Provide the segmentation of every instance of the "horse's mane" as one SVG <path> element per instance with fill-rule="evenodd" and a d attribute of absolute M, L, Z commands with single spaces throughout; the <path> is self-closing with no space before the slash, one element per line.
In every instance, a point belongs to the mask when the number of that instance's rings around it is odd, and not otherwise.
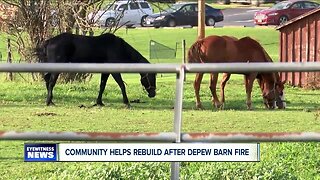
<path fill-rule="evenodd" d="M 193 44 L 192 45 L 189 50 L 188 53 L 188 63 L 203 63 L 202 53 L 201 48 L 201 46 L 203 42 L 203 40 L 199 40 L 197 41 Z"/>
<path fill-rule="evenodd" d="M 115 37 L 121 44 L 124 49 L 125 53 L 130 55 L 132 60 L 136 60 L 136 62 L 141 63 L 150 63 L 141 53 L 134 48 L 128 43 L 123 39 L 121 37 L 115 36 Z"/>
<path fill-rule="evenodd" d="M 260 45 L 261 48 L 264 54 L 266 62 L 273 62 L 272 58 L 270 56 L 262 46 Z M 280 80 L 280 76 L 278 72 L 274 72 L 273 75 L 274 73 L 274 77 L 276 81 L 274 82 L 278 83 Z"/>
<path fill-rule="evenodd" d="M 239 42 L 243 42 L 245 44 L 251 44 L 249 43 L 253 44 L 254 47 L 258 49 L 263 53 L 265 58 L 263 60 L 266 62 L 273 62 L 272 59 L 261 45 L 258 41 L 250 37 L 246 36 L 247 37 L 244 37 L 238 40 Z"/>
<path fill-rule="evenodd" d="M 272 58 L 270 56 L 258 41 L 253 39 L 249 37 L 245 37 L 241 39 L 249 41 L 252 43 L 258 48 L 259 48 L 262 53 L 263 53 L 264 57 L 264 61 L 267 62 L 273 62 Z M 275 73 L 260 73 L 263 75 L 272 74 L 273 78 L 276 81 L 274 82 L 278 82 L 280 79 L 279 73 L 277 72 L 273 72 Z"/>
<path fill-rule="evenodd" d="M 266 61 L 269 62 L 273 62 L 272 58 L 270 56 L 263 47 L 261 47 L 263 52 L 264 52 L 265 58 Z"/>

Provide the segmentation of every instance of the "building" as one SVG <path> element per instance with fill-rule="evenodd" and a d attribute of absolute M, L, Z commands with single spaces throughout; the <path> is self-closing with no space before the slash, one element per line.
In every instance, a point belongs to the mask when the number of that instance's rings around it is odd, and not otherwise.
<path fill-rule="evenodd" d="M 280 62 L 320 62 L 320 8 L 311 11 L 287 22 L 287 23 L 277 28 L 280 32 Z M 318 83 L 318 87 L 320 87 L 320 72 L 315 73 L 313 72 L 306 73 L 306 72 L 288 72 L 284 73 L 281 73 L 281 79 L 286 80 L 289 84 L 300 87 L 305 87 L 313 83 Z"/>

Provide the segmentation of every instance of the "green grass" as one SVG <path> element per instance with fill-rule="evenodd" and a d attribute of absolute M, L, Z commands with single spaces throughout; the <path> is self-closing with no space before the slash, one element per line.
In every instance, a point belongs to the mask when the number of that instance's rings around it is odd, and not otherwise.
<path fill-rule="evenodd" d="M 112 78 L 110 77 L 103 99 L 107 107 L 93 107 L 98 91 L 99 76 L 95 75 L 91 81 L 87 83 L 58 84 L 55 88 L 54 95 L 55 107 L 45 107 L 45 100 L 46 92 L 43 82 L 25 82 L 15 73 L 17 80 L 13 82 L 4 81 L 4 75 L 0 73 L 0 131 L 16 130 L 21 131 L 67 131 L 96 132 L 169 132 L 173 130 L 173 110 L 175 95 L 175 74 L 158 74 L 157 83 L 157 95 L 153 100 L 147 97 L 139 82 L 139 76 L 135 74 L 124 74 L 124 80 L 127 84 L 127 91 L 129 100 L 140 99 L 143 103 L 132 103 L 133 109 L 126 109 L 122 102 L 122 98 L 120 90 Z M 225 110 L 221 111 L 213 109 L 210 100 L 210 92 L 208 86 L 208 74 L 204 78 L 201 91 L 201 97 L 205 110 L 199 111 L 194 109 L 194 96 L 192 84 L 195 74 L 187 74 L 184 94 L 182 132 L 283 132 L 320 131 L 320 120 L 317 115 L 319 112 L 320 90 L 308 90 L 286 86 L 287 109 L 271 111 L 264 109 L 260 92 L 256 83 L 253 92 L 253 99 L 254 111 L 246 111 L 245 94 L 242 75 L 233 75 L 226 87 L 226 101 Z M 320 179 L 320 160 L 318 152 L 319 143 L 261 143 L 261 163 L 181 163 L 181 179 Z M 0 141 L 0 179 L 170 179 L 170 163 L 23 163 L 23 141 Z M 187 42 L 187 48 L 196 38 L 196 29 L 148 29 L 144 30 L 136 29 L 126 31 L 121 29 L 118 34 L 148 57 L 148 43 L 151 38 L 173 47 L 184 38 Z M 237 37 L 250 36 L 258 39 L 274 59 L 278 59 L 278 32 L 269 28 L 213 28 L 207 29 L 206 34 L 230 35 L 237 33 Z M 176 59 L 164 60 L 152 60 L 153 63 L 160 62 L 180 63 L 181 51 Z M 27 74 L 22 75 L 28 80 Z M 79 108 L 82 104 L 86 108 Z"/>
<path fill-rule="evenodd" d="M 166 75 L 158 79 L 158 96 L 154 99 L 149 99 L 142 91 L 138 82 L 138 77 L 127 75 L 124 80 L 128 83 L 128 95 L 131 100 L 137 98 L 146 103 L 132 104 L 133 109 L 127 110 L 122 103 L 121 94 L 115 82 L 110 81 L 104 100 L 108 106 L 100 108 L 91 107 L 97 94 L 98 82 L 96 78 L 88 84 L 77 84 L 57 85 L 55 92 L 56 107 L 44 107 L 45 90 L 42 83 L 27 84 L 4 82 L 0 88 L 1 103 L 0 130 L 34 131 L 53 131 L 112 132 L 167 132 L 172 131 L 173 118 L 174 82 L 174 75 Z M 245 106 L 245 96 L 240 77 L 234 77 L 227 86 L 227 99 L 226 110 L 222 111 L 211 110 L 209 90 L 204 86 L 201 93 L 206 110 L 201 111 L 193 110 L 194 102 L 190 75 L 185 88 L 183 122 L 183 132 L 274 132 L 319 131 L 320 123 L 315 114 L 320 100 L 313 98 L 320 95 L 320 91 L 307 91 L 296 88 L 287 88 L 287 98 L 290 102 L 287 109 L 283 111 L 279 110 L 270 111 L 263 109 L 259 90 L 255 87 L 254 99 L 255 111 L 246 111 Z M 218 179 L 238 178 L 249 179 L 259 178 L 268 179 L 276 179 L 280 178 L 289 179 L 311 179 L 315 176 L 318 176 L 320 159 L 318 155 L 319 143 L 263 143 L 261 147 L 261 163 L 182 163 L 181 173 L 182 179 L 205 179 L 209 178 Z M 1 141 L 0 160 L 0 176 L 5 179 L 33 178 L 38 179 L 80 179 L 86 178 L 143 179 L 169 179 L 169 163 L 23 163 L 23 141 Z M 88 108 L 79 108 L 83 104 Z M 47 116 L 42 114 L 46 113 L 54 114 Z"/>

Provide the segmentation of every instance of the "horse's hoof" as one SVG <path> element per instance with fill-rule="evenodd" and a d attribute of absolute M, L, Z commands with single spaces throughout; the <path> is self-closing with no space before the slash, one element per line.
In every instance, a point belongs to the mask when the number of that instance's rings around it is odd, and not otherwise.
<path fill-rule="evenodd" d="M 223 105 L 224 104 L 219 103 L 215 103 L 213 104 L 216 109 L 221 109 Z"/>
<path fill-rule="evenodd" d="M 81 108 L 86 108 L 86 106 L 82 104 L 77 107 Z"/>
<path fill-rule="evenodd" d="M 197 104 L 196 107 L 197 110 L 204 110 L 203 106 L 201 104 Z"/>
<path fill-rule="evenodd" d="M 47 106 L 54 106 L 56 105 L 52 102 L 48 103 L 47 102 Z"/>
<path fill-rule="evenodd" d="M 132 106 L 130 104 L 126 104 L 126 108 L 128 109 L 132 109 Z"/>
<path fill-rule="evenodd" d="M 269 107 L 268 109 L 270 110 L 274 110 L 276 108 L 274 107 Z"/>
<path fill-rule="evenodd" d="M 131 100 L 130 103 L 140 103 L 140 99 L 134 99 L 136 100 Z"/>
<path fill-rule="evenodd" d="M 99 107 L 106 106 L 101 102 L 99 103 L 97 103 L 92 106 L 101 106 Z"/>
<path fill-rule="evenodd" d="M 224 103 L 222 103 L 219 108 L 221 110 L 225 109 L 224 108 Z"/>

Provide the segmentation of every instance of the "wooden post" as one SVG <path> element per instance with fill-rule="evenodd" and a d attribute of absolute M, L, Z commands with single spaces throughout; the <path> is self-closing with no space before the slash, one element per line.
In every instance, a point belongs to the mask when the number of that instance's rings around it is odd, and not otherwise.
<path fill-rule="evenodd" d="M 184 39 L 182 41 L 182 64 L 186 64 L 186 43 Z M 186 74 L 185 72 L 183 79 L 184 77 L 184 81 L 186 81 Z"/>
<path fill-rule="evenodd" d="M 201 39 L 205 37 L 205 0 L 198 0 L 198 39 Z"/>
<path fill-rule="evenodd" d="M 12 63 L 12 58 L 11 47 L 11 43 L 9 37 L 7 40 L 7 50 L 8 54 L 7 59 L 7 63 Z M 13 73 L 11 72 L 10 71 L 7 75 L 7 80 L 13 81 Z"/>

